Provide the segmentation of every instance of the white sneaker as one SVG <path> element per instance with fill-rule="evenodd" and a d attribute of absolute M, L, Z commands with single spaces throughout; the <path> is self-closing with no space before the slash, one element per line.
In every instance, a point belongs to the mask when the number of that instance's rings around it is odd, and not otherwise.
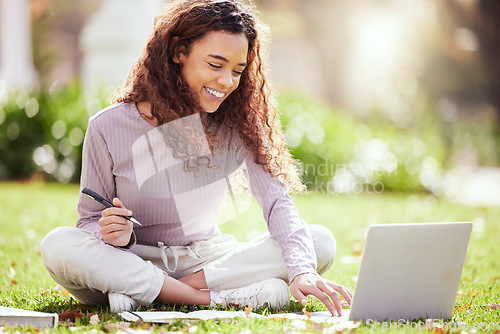
<path fill-rule="evenodd" d="M 129 296 L 123 294 L 117 293 L 108 293 L 108 297 L 110 309 L 112 313 L 117 313 L 125 311 L 134 311 L 138 309 L 140 305 L 137 301 Z"/>
<path fill-rule="evenodd" d="M 290 297 L 287 283 L 280 279 L 272 278 L 245 287 L 220 291 L 215 301 L 215 304 L 220 304 L 224 305 L 233 304 L 240 306 L 245 306 L 250 304 L 255 308 L 262 306 L 267 302 L 271 308 L 280 308 L 288 305 L 290 301 Z"/>

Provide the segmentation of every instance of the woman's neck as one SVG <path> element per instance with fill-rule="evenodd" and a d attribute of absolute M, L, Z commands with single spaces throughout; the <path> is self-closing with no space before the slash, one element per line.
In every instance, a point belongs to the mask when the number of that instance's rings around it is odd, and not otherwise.
<path fill-rule="evenodd" d="M 151 103 L 148 101 L 144 101 L 136 103 L 137 108 L 142 118 L 146 120 L 147 122 L 156 127 L 159 125 L 159 124 L 155 117 L 152 115 L 151 110 Z"/>

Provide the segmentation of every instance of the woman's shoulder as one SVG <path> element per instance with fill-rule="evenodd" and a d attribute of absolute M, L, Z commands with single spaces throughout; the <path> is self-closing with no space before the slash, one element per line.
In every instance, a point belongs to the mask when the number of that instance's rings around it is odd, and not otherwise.
<path fill-rule="evenodd" d="M 119 118 L 123 118 L 125 114 L 130 114 L 131 104 L 129 103 L 116 103 L 105 108 L 97 112 L 97 113 L 90 117 L 89 122 L 95 124 L 112 122 Z"/>

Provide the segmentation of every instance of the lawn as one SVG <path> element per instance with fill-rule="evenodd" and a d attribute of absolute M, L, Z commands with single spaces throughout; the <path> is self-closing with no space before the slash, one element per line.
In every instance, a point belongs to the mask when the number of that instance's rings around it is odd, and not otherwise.
<path fill-rule="evenodd" d="M 254 319 L 226 320 L 201 322 L 187 321 L 161 326 L 152 326 L 145 324 L 124 325 L 118 317 L 109 313 L 106 307 L 85 308 L 56 286 L 43 266 L 39 248 L 42 238 L 54 227 L 66 225 L 71 227 L 77 219 L 76 206 L 78 195 L 78 186 L 29 182 L 25 183 L 0 183 L 0 305 L 40 311 L 60 313 L 68 309 L 80 308 L 85 316 L 74 323 L 59 326 L 53 331 L 57 333 L 80 332 L 114 332 L 122 330 L 132 333 L 142 331 L 166 333 L 170 331 L 180 331 L 206 333 L 221 332 L 265 333 L 270 332 L 284 333 L 299 332 L 329 333 L 336 331 L 323 325 L 303 324 Z M 428 194 L 396 194 L 387 192 L 382 194 L 358 194 L 337 196 L 321 194 L 294 197 L 294 201 L 304 219 L 310 223 L 321 224 L 331 229 L 337 239 L 338 249 L 335 263 L 325 276 L 342 284 L 353 290 L 367 227 L 372 224 L 383 223 L 431 222 L 444 221 L 472 221 L 474 225 L 452 321 L 463 327 L 454 327 L 452 332 L 460 332 L 463 328 L 472 333 L 475 326 L 480 332 L 489 325 L 489 332 L 500 330 L 500 308 L 496 307 L 500 301 L 500 272 L 498 268 L 500 255 L 500 208 L 486 207 L 470 207 L 447 202 Z M 266 227 L 258 207 L 252 205 L 237 219 L 221 225 L 222 231 L 234 234 L 241 241 L 245 241 L 265 231 Z M 386 328 L 396 331 L 412 329 L 379 322 L 376 326 L 364 323 L 353 332 L 367 333 Z M 89 324 L 90 315 L 97 312 L 100 323 Z M 320 304 L 313 303 L 308 310 L 321 310 Z M 19 329 L 0 327 L 0 333 Z M 297 310 L 298 305 L 293 304 L 284 312 Z M 167 309 L 188 310 L 186 308 L 171 306 Z M 24 327 L 21 332 L 35 331 Z M 437 326 L 433 332 L 442 331 Z"/>

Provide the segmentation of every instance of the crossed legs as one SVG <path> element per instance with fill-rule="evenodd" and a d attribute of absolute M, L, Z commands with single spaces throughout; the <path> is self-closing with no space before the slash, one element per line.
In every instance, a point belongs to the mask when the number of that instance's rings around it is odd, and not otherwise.
<path fill-rule="evenodd" d="M 49 233 L 42 243 L 41 250 L 45 265 L 53 279 L 85 304 L 106 304 L 108 292 L 120 293 L 127 295 L 143 304 L 149 304 L 155 301 L 165 303 L 193 305 L 210 305 L 210 289 L 218 291 L 246 286 L 268 278 L 279 278 L 287 280 L 287 268 L 282 258 L 279 246 L 274 239 L 267 237 L 262 238 L 253 243 L 243 243 L 240 251 L 236 250 L 195 271 L 176 278 L 166 275 L 162 269 L 131 252 L 120 249 L 104 244 L 90 232 L 70 227 L 60 227 Z M 332 264 L 335 252 L 335 240 L 328 230 L 320 226 L 310 226 L 318 259 L 318 273 L 323 273 Z M 224 266 L 237 264 L 233 269 Z M 246 248 L 253 247 L 254 252 Z"/>

